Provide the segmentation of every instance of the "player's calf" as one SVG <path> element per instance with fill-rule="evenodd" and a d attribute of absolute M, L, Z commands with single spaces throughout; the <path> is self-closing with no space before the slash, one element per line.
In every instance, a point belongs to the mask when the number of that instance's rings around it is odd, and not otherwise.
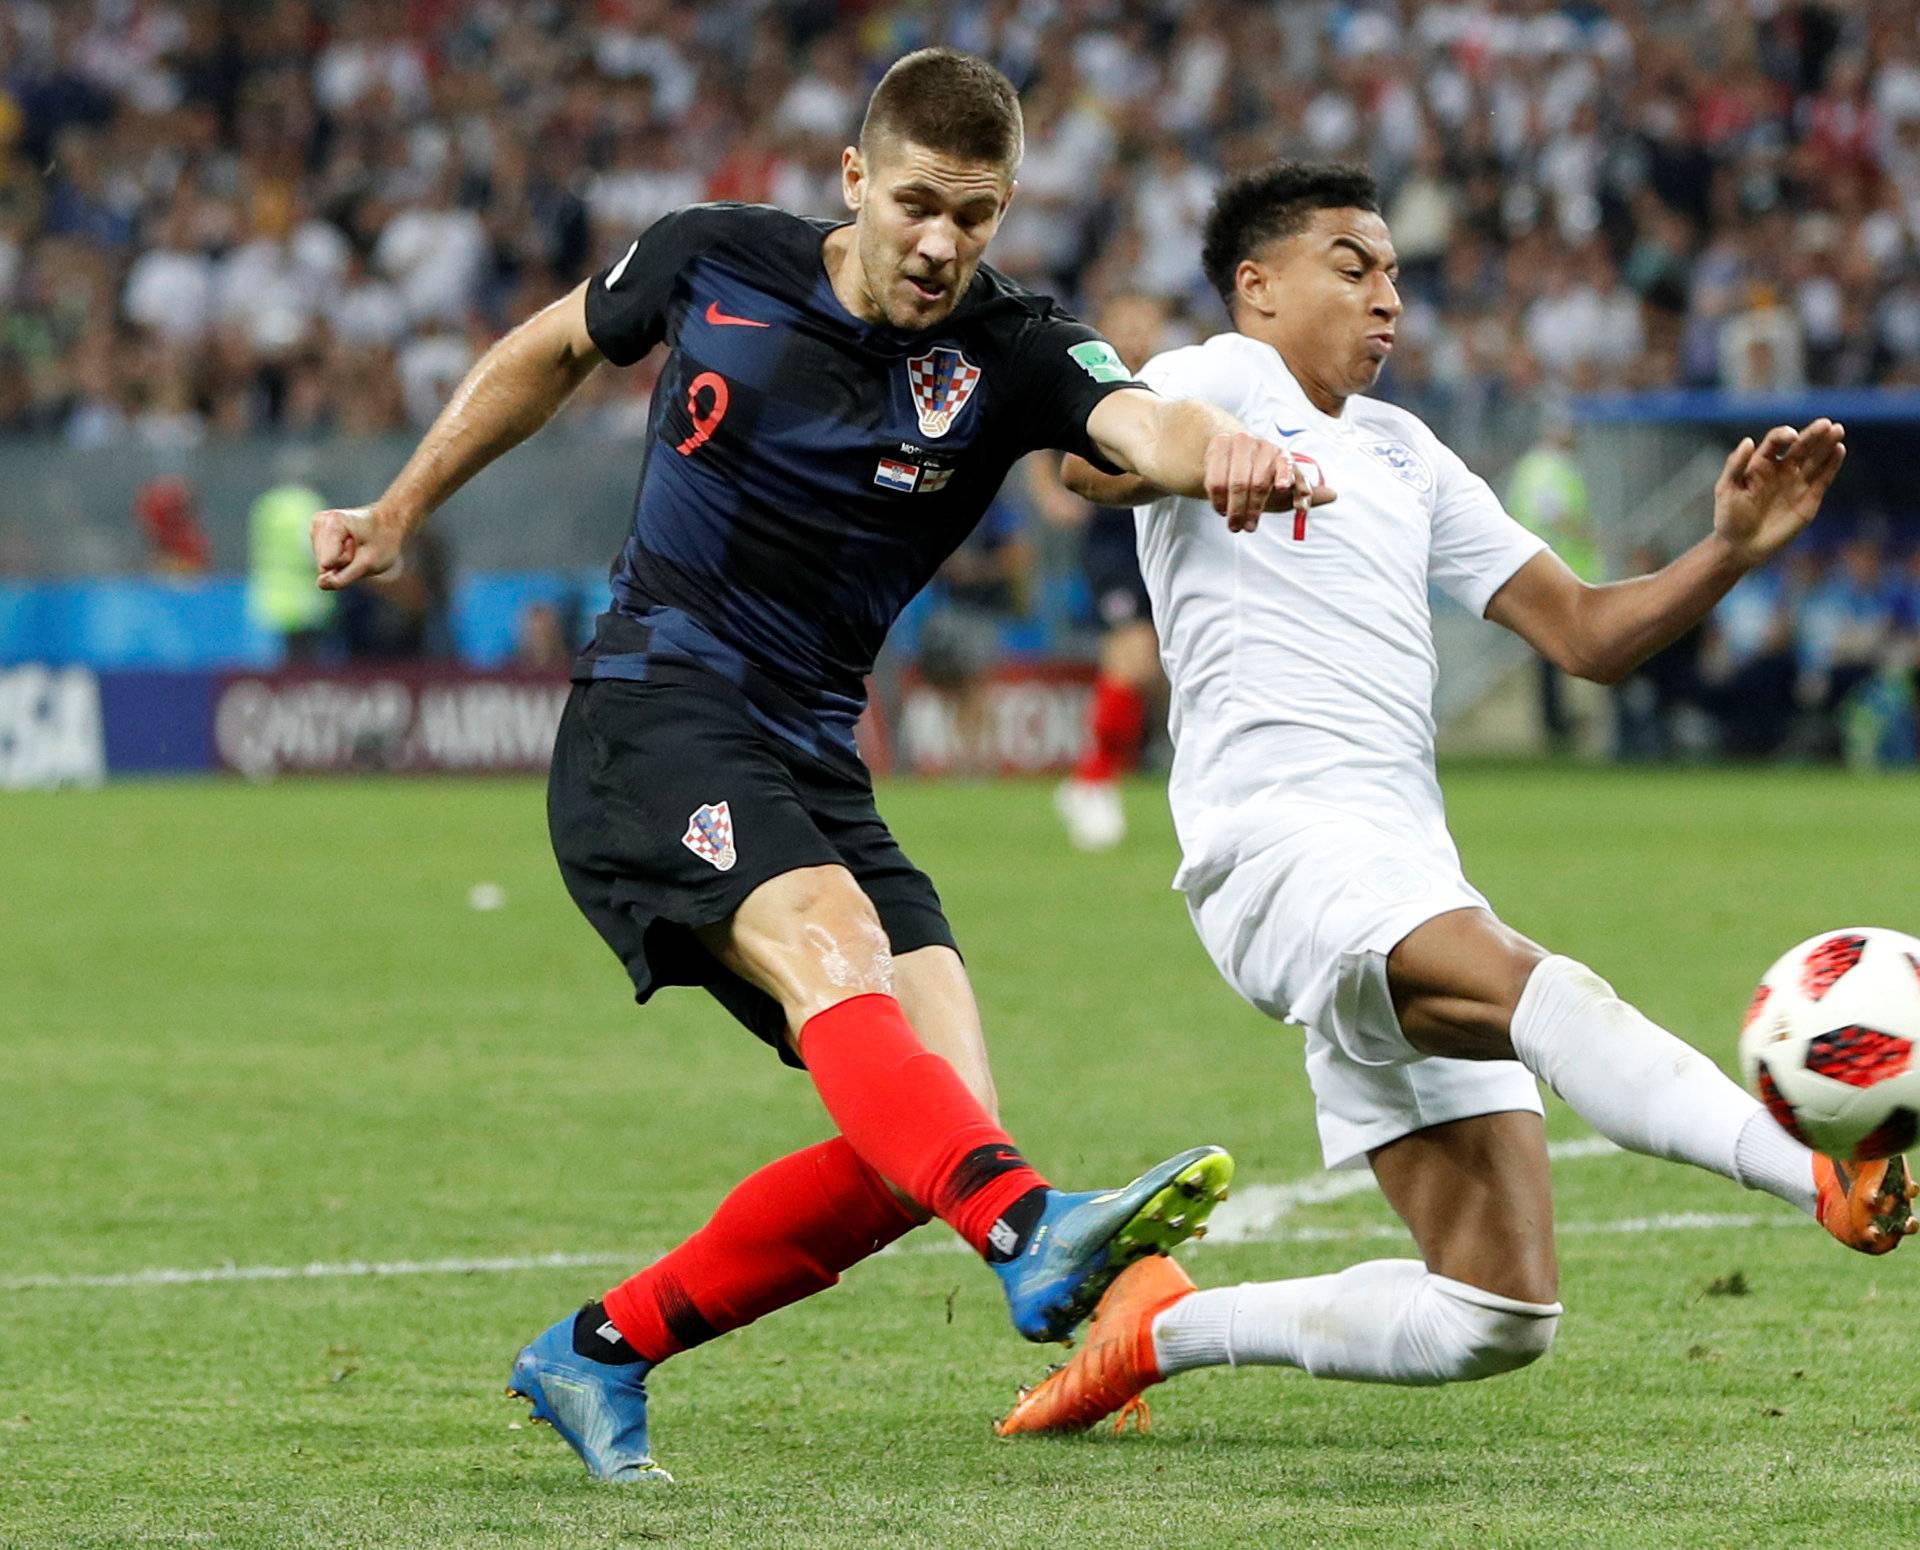
<path fill-rule="evenodd" d="M 1379 1261 L 1356 1265 L 1335 1275 L 1199 1290 L 1171 1259 L 1141 1261 L 1117 1279 L 1098 1307 L 1084 1343 L 1069 1362 L 1023 1393 L 1015 1407 L 995 1428 L 1001 1436 L 1084 1430 L 1109 1415 L 1136 1416 L 1145 1430 L 1145 1389 L 1195 1367 L 1273 1365 L 1296 1367 L 1318 1377 L 1417 1386 L 1476 1381 L 1521 1369 L 1547 1354 L 1557 1331 L 1562 1306 L 1524 1302 L 1433 1274 L 1417 1261 Z"/>
<path fill-rule="evenodd" d="M 946 1058 L 926 1048 L 891 991 L 892 965 L 874 908 L 844 868 L 822 867 L 785 874 L 758 887 L 729 922 L 701 936 L 726 966 L 775 997 L 798 1032 L 794 1045 L 828 1112 L 859 1160 L 907 1201 L 945 1221 L 1002 1276 L 1015 1326 L 1031 1340 L 1062 1339 L 1091 1308 L 1114 1275 L 1142 1254 L 1171 1246 L 1196 1232 L 1225 1190 L 1232 1164 L 1217 1147 L 1185 1152 L 1117 1191 L 1078 1193 L 1059 1191 L 1032 1167 Z"/>
<path fill-rule="evenodd" d="M 1200 1293 L 1167 1309 L 1155 1320 L 1155 1347 L 1163 1375 L 1202 1365 L 1287 1365 L 1322 1378 L 1425 1386 L 1482 1379 L 1529 1365 L 1550 1349 L 1562 1311 L 1560 1303 L 1529 1303 L 1435 1274 L 1419 1261 L 1372 1261 L 1326 1276 L 1245 1285 Z"/>
<path fill-rule="evenodd" d="M 597 1478 L 621 1480 L 665 1479 L 649 1455 L 646 1381 L 664 1360 L 836 1284 L 839 1275 L 917 1224 L 877 1175 L 860 1162 L 844 1138 L 835 1138 L 769 1163 L 730 1191 L 708 1223 L 678 1247 L 533 1340 L 516 1358 L 509 1390 L 532 1402 L 534 1419 L 554 1426 Z"/>
<path fill-rule="evenodd" d="M 1691 1164 L 1789 1201 L 1811 1215 L 1819 1215 L 1813 1153 L 1783 1131 L 1757 1102 L 1705 1055 L 1648 1019 L 1588 967 L 1558 954 L 1539 958 L 1516 984 L 1517 974 L 1529 961 L 1510 932 L 1484 911 L 1459 911 L 1427 923 L 1409 936 L 1388 960 L 1397 1003 L 1409 1041 L 1422 1053 L 1486 1059 L 1517 1058 L 1601 1134 L 1630 1151 Z M 1448 968 L 1442 946 L 1459 954 L 1458 968 Z"/>

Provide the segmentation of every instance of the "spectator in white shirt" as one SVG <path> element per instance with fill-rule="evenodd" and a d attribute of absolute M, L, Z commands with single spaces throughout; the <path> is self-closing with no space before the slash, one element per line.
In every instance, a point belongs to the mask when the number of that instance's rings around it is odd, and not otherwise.
<path fill-rule="evenodd" d="M 476 212 L 461 207 L 456 198 L 457 172 L 445 167 L 433 181 L 422 200 L 399 210 L 387 223 L 376 241 L 373 254 L 374 267 L 397 285 L 411 319 L 462 321 L 474 304 L 489 250 L 483 221 Z"/>
<path fill-rule="evenodd" d="M 189 197 L 178 196 L 158 226 L 157 240 L 134 261 L 122 294 L 121 311 L 131 321 L 153 332 L 170 343 L 190 344 L 202 339 L 213 316 L 214 264 L 194 239 L 195 216 Z"/>
<path fill-rule="evenodd" d="M 409 118 L 425 110 L 429 97 L 427 72 L 419 49 L 405 33 L 405 8 L 384 6 L 377 0 L 352 0 L 334 36 L 315 61 L 313 75 L 315 95 L 320 106 L 333 115 L 348 112 L 379 91 L 389 94 L 398 112 Z"/>
<path fill-rule="evenodd" d="M 406 330 L 408 319 L 405 301 L 397 286 L 373 272 L 359 250 L 350 250 L 346 269 L 326 303 L 326 319 L 336 336 L 351 343 L 390 346 L 397 343 Z"/>

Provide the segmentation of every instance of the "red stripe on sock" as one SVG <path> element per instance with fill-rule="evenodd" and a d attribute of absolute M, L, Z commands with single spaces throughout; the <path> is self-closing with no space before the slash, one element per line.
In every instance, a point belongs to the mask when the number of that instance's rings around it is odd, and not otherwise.
<path fill-rule="evenodd" d="M 925 1050 L 894 997 L 869 993 L 844 1001 L 810 1019 L 801 1030 L 800 1052 L 830 1115 L 862 1160 L 914 1200 L 949 1223 L 978 1253 L 986 1254 L 989 1232 L 1005 1209 L 1029 1190 L 1046 1186 L 944 1058 Z M 1004 1159 L 984 1168 L 981 1159 L 1003 1149 Z"/>
<path fill-rule="evenodd" d="M 735 1187 L 705 1226 L 665 1257 L 608 1292 L 603 1302 L 613 1324 L 636 1352 L 655 1362 L 834 1285 L 843 1271 L 906 1233 L 918 1220 L 843 1138 L 839 1137 L 771 1162 Z"/>

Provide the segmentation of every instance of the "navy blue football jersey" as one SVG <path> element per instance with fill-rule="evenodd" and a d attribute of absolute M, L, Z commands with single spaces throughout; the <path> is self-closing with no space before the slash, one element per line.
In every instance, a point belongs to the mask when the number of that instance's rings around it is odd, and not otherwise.
<path fill-rule="evenodd" d="M 833 225 L 762 206 L 715 204 L 682 209 L 655 224 L 588 286 L 585 321 L 594 343 L 611 363 L 632 364 L 664 340 L 671 350 L 654 397 L 631 533 L 612 570 L 612 601 L 573 676 L 700 681 L 715 673 L 740 688 L 762 725 L 830 764 L 858 763 L 852 728 L 864 705 L 864 680 L 893 621 L 983 516 L 1012 464 L 1028 451 L 1054 447 L 1099 460 L 1085 430 L 1089 412 L 1109 393 L 1134 384 L 1096 332 L 983 265 L 954 313 L 931 329 L 912 333 L 854 318 L 834 295 L 821 246 Z"/>

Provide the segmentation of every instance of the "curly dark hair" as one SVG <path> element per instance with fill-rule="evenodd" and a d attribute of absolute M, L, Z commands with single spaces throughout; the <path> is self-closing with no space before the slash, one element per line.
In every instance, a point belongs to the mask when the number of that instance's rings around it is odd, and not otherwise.
<path fill-rule="evenodd" d="M 1201 264 L 1208 279 L 1231 310 L 1238 264 L 1271 242 L 1300 233 L 1315 210 L 1357 208 L 1379 214 L 1378 188 L 1372 174 L 1362 167 L 1342 164 L 1281 161 L 1231 179 L 1219 189 L 1205 224 Z"/>

